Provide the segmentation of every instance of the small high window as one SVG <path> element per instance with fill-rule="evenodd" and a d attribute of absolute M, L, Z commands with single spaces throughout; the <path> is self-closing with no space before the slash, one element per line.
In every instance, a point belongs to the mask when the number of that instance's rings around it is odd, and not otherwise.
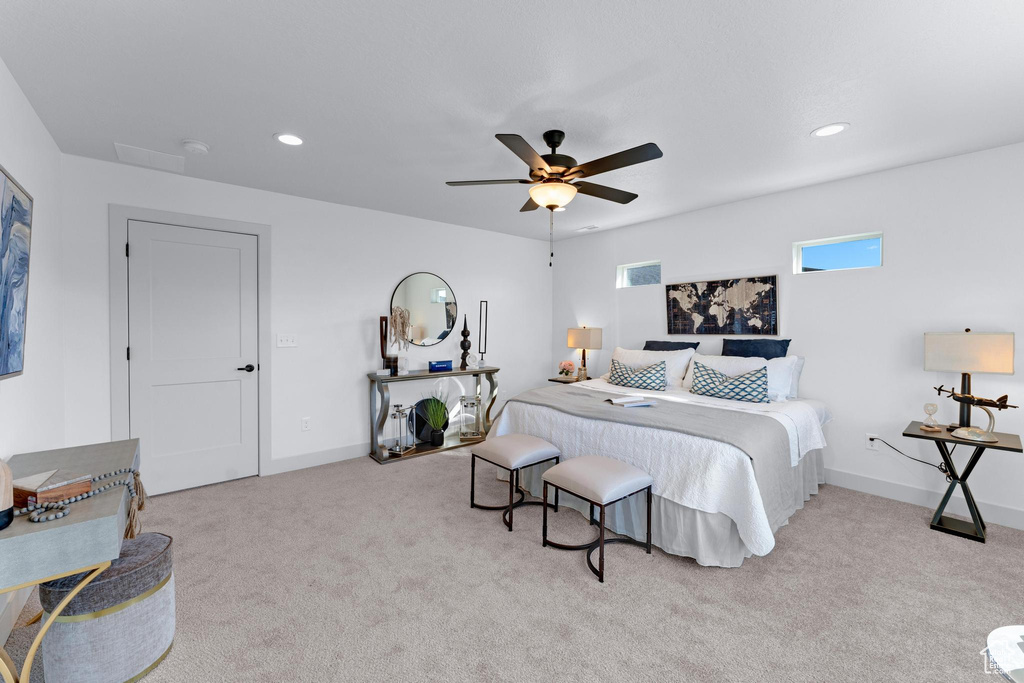
<path fill-rule="evenodd" d="M 882 233 L 868 233 L 864 234 L 793 243 L 794 273 L 800 273 L 880 267 L 882 263 Z"/>
<path fill-rule="evenodd" d="M 617 266 L 617 274 L 616 287 L 620 288 L 661 284 L 661 261 L 649 261 L 640 263 L 621 265 Z"/>

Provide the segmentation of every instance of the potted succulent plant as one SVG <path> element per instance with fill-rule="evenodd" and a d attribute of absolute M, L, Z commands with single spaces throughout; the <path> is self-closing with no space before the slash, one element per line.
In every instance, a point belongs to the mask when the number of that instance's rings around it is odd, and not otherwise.
<path fill-rule="evenodd" d="M 423 404 L 426 421 L 431 430 L 430 433 L 430 444 L 434 447 L 439 447 L 443 445 L 445 434 L 444 430 L 448 422 L 448 418 L 449 414 L 447 406 L 448 395 L 442 392 L 429 396 Z"/>

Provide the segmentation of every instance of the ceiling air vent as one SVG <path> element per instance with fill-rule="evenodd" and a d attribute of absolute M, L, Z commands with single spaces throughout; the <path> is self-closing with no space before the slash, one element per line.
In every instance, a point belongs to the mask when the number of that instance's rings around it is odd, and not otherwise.
<path fill-rule="evenodd" d="M 118 143 L 114 143 L 118 160 L 124 163 L 182 174 L 184 171 L 184 157 Z"/>

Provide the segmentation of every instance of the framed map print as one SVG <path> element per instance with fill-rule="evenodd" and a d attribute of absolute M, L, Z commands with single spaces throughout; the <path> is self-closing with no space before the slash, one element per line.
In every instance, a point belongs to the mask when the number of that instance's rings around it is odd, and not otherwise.
<path fill-rule="evenodd" d="M 668 334 L 715 334 L 778 335 L 778 312 L 777 275 L 765 276 L 707 281 L 666 285 Z"/>
<path fill-rule="evenodd" d="M 0 377 L 19 374 L 23 371 L 31 227 L 33 200 L 0 166 Z"/>

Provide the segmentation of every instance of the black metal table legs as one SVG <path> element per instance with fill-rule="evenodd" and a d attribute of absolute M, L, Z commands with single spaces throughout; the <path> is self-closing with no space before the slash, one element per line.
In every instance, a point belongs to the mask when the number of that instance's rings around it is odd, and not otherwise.
<path fill-rule="evenodd" d="M 985 524 L 966 481 L 985 450 L 984 445 L 976 447 L 962 474 L 958 474 L 947 444 L 941 441 L 935 441 L 945 465 L 949 481 L 949 486 L 931 522 L 932 529 L 951 534 L 983 543 L 986 541 Z M 961 488 L 973 523 L 944 516 L 943 513 L 958 485 Z"/>

